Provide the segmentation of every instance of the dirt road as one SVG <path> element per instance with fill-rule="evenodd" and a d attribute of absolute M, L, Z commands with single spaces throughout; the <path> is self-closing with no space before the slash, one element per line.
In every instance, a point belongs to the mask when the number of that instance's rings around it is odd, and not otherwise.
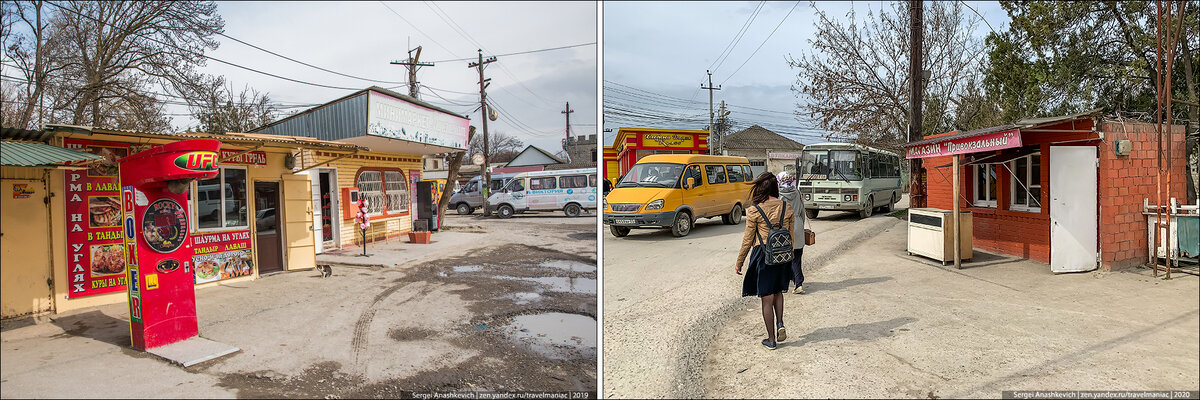
<path fill-rule="evenodd" d="M 615 238 L 605 228 L 604 265 L 604 397 L 695 397 L 704 393 L 701 375 L 708 346 L 720 327 L 734 312 L 745 308 L 746 300 L 740 297 L 741 276 L 734 274 L 734 266 L 745 225 L 723 225 L 719 219 L 700 221 L 688 237 L 674 238 L 669 232 L 656 230 L 634 230 L 625 238 Z M 826 212 L 808 226 L 818 234 L 818 243 L 805 249 L 805 263 L 815 268 L 836 253 L 899 222 L 896 218 L 879 215 L 860 221 L 855 214 Z"/>
<path fill-rule="evenodd" d="M 252 281 L 202 289 L 197 294 L 201 336 L 242 348 L 242 352 L 187 368 L 177 368 L 157 358 L 128 348 L 127 307 L 121 303 L 53 317 L 52 322 L 25 326 L 5 325 L 2 335 L 2 397 L 346 397 L 361 398 L 398 397 L 402 391 L 464 391 L 479 390 L 596 391 L 596 246 L 594 217 L 569 218 L 538 213 L 505 220 L 450 216 L 448 230 L 434 235 L 432 245 L 416 245 L 395 241 L 370 245 L 371 257 L 355 257 L 356 248 L 341 254 L 320 255 L 319 259 L 334 263 L 332 278 L 321 278 L 316 271 L 287 272 Z"/>

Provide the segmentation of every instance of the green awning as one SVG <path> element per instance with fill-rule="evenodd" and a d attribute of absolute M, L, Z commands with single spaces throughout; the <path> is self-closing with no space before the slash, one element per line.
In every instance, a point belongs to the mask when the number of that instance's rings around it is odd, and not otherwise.
<path fill-rule="evenodd" d="M 0 141 L 0 165 L 10 166 L 54 168 L 61 163 L 67 162 L 102 159 L 101 156 L 40 143 L 36 143 L 12 141 Z"/>

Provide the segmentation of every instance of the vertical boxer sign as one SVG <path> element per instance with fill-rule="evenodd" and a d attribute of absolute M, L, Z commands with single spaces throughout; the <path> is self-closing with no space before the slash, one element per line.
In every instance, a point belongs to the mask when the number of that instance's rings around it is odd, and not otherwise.
<path fill-rule="evenodd" d="M 136 235 L 134 212 L 133 186 L 124 186 L 122 192 L 122 209 L 124 224 L 124 241 L 127 270 L 127 280 L 130 284 L 128 290 L 131 322 L 142 323 L 142 310 L 137 266 Z"/>

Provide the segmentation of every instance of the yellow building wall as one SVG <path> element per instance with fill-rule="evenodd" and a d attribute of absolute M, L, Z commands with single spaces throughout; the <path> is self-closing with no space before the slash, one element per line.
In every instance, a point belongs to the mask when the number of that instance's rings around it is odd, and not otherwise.
<path fill-rule="evenodd" d="M 393 168 L 401 170 L 406 178 L 411 202 L 414 195 L 410 172 L 415 171 L 420 172 L 422 167 L 420 155 L 377 152 L 361 153 L 334 161 L 327 165 L 337 169 L 337 196 L 339 196 L 339 204 L 345 204 L 341 196 L 342 188 L 353 187 L 359 170 L 364 167 Z M 410 206 L 409 214 L 395 217 L 371 217 L 371 226 L 366 230 L 369 243 L 388 238 L 412 230 L 412 213 L 416 211 Z M 361 244 L 362 233 L 352 216 L 346 220 L 340 209 L 334 211 L 340 234 L 338 246 L 342 247 Z M 337 157 L 316 151 L 312 158 L 318 163 Z"/>
<path fill-rule="evenodd" d="M 285 149 L 264 148 L 267 158 L 267 166 L 236 165 L 247 169 L 250 216 L 255 214 L 252 181 L 280 181 L 281 211 L 283 221 L 285 270 L 293 270 L 315 267 L 315 249 L 312 228 L 311 189 L 309 179 L 306 175 L 295 175 L 283 168 L 283 161 L 289 151 Z M 65 200 L 62 194 L 65 188 L 65 175 L 62 170 L 51 170 L 49 186 L 52 194 L 50 209 L 51 247 L 51 257 L 53 261 L 54 304 L 55 312 L 60 313 L 83 308 L 126 302 L 127 294 L 123 291 L 68 299 L 69 285 L 66 254 Z M 74 138 L 103 141 L 163 144 L 171 141 L 159 139 L 136 138 L 114 135 L 96 134 L 92 135 L 73 135 Z M 252 275 L 195 285 L 197 290 L 219 285 L 249 281 L 259 278 L 257 266 Z M 254 265 L 259 265 L 257 258 L 257 240 L 253 223 L 251 229 L 255 260 Z M 302 196 L 296 200 L 290 196 L 301 192 L 295 186 L 304 186 Z M 62 146 L 61 136 L 51 143 L 57 146 Z M 308 227 L 307 232 L 301 232 L 302 227 Z M 6 282 L 3 290 L 9 289 Z"/>
<path fill-rule="evenodd" d="M 0 316 L 4 319 L 43 314 L 53 309 L 50 279 L 53 273 L 50 250 L 51 237 L 48 227 L 50 220 L 50 208 L 43 202 L 48 193 L 44 178 L 48 171 L 40 168 L 7 167 L 0 167 L 0 249 Z M 14 185 L 25 185 L 25 191 L 33 191 L 24 198 L 18 198 L 14 194 Z"/>

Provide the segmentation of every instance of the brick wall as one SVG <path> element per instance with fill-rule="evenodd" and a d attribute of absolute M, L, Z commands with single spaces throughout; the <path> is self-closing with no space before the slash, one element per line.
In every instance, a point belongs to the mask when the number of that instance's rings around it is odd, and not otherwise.
<path fill-rule="evenodd" d="M 1154 201 L 1156 183 L 1155 168 L 1155 128 L 1153 124 L 1129 122 L 1104 121 L 1101 125 L 1105 140 L 1086 140 L 1096 138 L 1095 134 L 1088 132 L 1092 127 L 1092 120 L 1084 119 L 1038 128 L 1038 132 L 1022 131 L 1023 145 L 1040 145 L 1041 159 L 1041 212 L 1022 212 L 1008 209 L 1010 190 L 1009 170 L 998 168 L 998 199 L 996 208 L 973 207 L 970 202 L 972 190 L 970 166 L 962 166 L 959 208 L 973 213 L 974 247 L 982 250 L 1019 256 L 1046 263 L 1050 261 L 1050 225 L 1049 221 L 1050 169 L 1049 150 L 1051 143 L 1058 142 L 1063 146 L 1096 146 L 1098 150 L 1099 244 L 1102 269 L 1113 270 L 1144 264 L 1147 257 L 1147 230 L 1145 218 L 1142 214 L 1142 200 L 1147 197 Z M 952 209 L 951 156 L 926 158 L 928 205 L 933 208 Z M 1183 127 L 1176 125 L 1174 135 L 1171 196 L 1185 199 Z M 1117 157 L 1113 150 L 1116 140 L 1131 140 L 1131 155 Z"/>
<path fill-rule="evenodd" d="M 1148 199 L 1151 204 L 1157 203 L 1156 149 L 1157 143 L 1154 124 L 1106 121 L 1102 124 L 1106 140 L 1100 144 L 1099 160 L 1100 166 L 1098 187 L 1100 198 L 1100 243 L 1102 268 L 1112 270 L 1145 264 L 1148 256 L 1147 223 L 1143 212 L 1143 199 Z M 1167 203 L 1172 196 L 1186 202 L 1184 126 L 1175 126 L 1171 136 L 1172 143 L 1172 179 L 1169 186 L 1170 196 L 1164 198 L 1162 202 Z M 1114 150 L 1116 140 L 1131 140 L 1131 150 L 1129 156 L 1116 156 Z M 1165 172 L 1162 183 L 1164 187 L 1168 187 Z M 1162 162 L 1165 169 L 1167 161 L 1165 157 Z"/>

